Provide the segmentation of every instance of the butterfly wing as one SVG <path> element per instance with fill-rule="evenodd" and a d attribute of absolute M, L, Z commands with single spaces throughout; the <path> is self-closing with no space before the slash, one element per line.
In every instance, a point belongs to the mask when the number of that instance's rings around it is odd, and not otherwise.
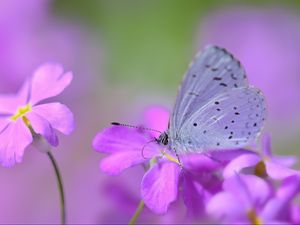
<path fill-rule="evenodd" d="M 245 146 L 253 142 L 261 132 L 266 116 L 266 106 L 264 98 L 260 91 L 258 89 L 251 87 L 241 87 L 220 94 L 205 102 L 205 105 L 199 108 L 184 122 L 177 140 L 174 140 L 173 146 L 174 144 L 178 153 L 189 152 L 199 152 L 211 149 L 222 149 Z"/>
<path fill-rule="evenodd" d="M 170 121 L 169 131 L 171 136 L 176 136 L 175 132 L 180 130 L 184 122 L 197 110 L 205 105 L 213 97 L 225 91 L 241 87 L 247 86 L 246 76 L 244 70 L 241 66 L 240 62 L 224 49 L 216 46 L 207 46 L 204 50 L 195 57 L 183 79 L 181 87 L 179 89 L 176 101 Z"/>

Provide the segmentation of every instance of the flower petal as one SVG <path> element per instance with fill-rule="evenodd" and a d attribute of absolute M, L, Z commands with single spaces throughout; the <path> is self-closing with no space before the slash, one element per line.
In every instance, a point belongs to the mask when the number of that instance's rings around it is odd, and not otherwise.
<path fill-rule="evenodd" d="M 6 117 L 0 117 L 0 134 L 2 132 L 4 128 L 6 128 L 7 125 L 12 122 L 13 121 L 11 121 Z"/>
<path fill-rule="evenodd" d="M 295 165 L 298 161 L 298 158 L 295 156 L 290 155 L 286 156 L 273 156 L 272 159 L 273 162 L 287 167 L 291 167 Z"/>
<path fill-rule="evenodd" d="M 45 104 L 34 106 L 32 109 L 33 113 L 34 112 L 48 121 L 51 126 L 55 129 L 67 135 L 71 133 L 74 129 L 74 118 L 72 113 L 65 105 L 58 103 L 47 103 L 49 104 Z"/>
<path fill-rule="evenodd" d="M 26 116 L 29 120 L 35 132 L 41 135 L 53 146 L 57 146 L 58 144 L 58 140 L 57 135 L 56 135 L 54 130 L 51 125 L 47 120 L 36 113 L 32 111 L 32 112 L 26 114 Z"/>
<path fill-rule="evenodd" d="M 225 180 L 223 184 L 224 190 L 228 192 L 230 192 L 238 198 L 239 198 L 242 203 L 243 201 L 243 205 L 246 206 L 261 205 L 267 201 L 271 194 L 271 191 L 269 186 L 267 182 L 260 178 L 254 175 L 248 175 L 238 174 L 230 178 Z"/>
<path fill-rule="evenodd" d="M 93 141 L 93 146 L 97 151 L 105 153 L 111 153 L 127 151 L 137 151 L 141 152 L 144 147 L 144 151 L 151 150 L 157 151 L 159 147 L 157 144 L 149 143 L 147 142 L 153 140 L 148 133 L 142 130 L 135 129 L 126 127 L 116 126 L 112 126 L 114 127 L 107 128 L 97 134 Z"/>
<path fill-rule="evenodd" d="M 291 219 L 293 224 L 300 224 L 300 205 L 298 204 L 294 205 L 292 205 L 290 211 Z"/>
<path fill-rule="evenodd" d="M 168 110 L 163 107 L 159 106 L 152 106 L 145 110 L 144 114 L 145 122 L 144 121 L 145 126 L 162 132 L 166 131 L 168 127 L 168 123 L 170 114 Z M 154 137 L 158 137 L 159 135 L 159 133 L 150 131 Z"/>
<path fill-rule="evenodd" d="M 277 196 L 278 198 L 283 199 L 286 201 L 290 201 L 299 193 L 300 189 L 300 176 L 298 175 L 294 175 L 296 176 L 291 176 L 283 180 L 283 181 L 279 189 L 278 188 Z"/>
<path fill-rule="evenodd" d="M 27 103 L 29 92 L 29 83 L 30 82 L 26 81 L 21 88 L 18 93 L 18 94 L 1 95 L 0 98 L 0 115 L 3 114 L 8 115 L 12 115 L 16 113 L 18 108 L 26 105 Z"/>
<path fill-rule="evenodd" d="M 266 169 L 267 173 L 270 177 L 274 179 L 278 179 L 280 180 L 286 178 L 290 176 L 296 175 L 300 175 L 300 171 L 294 170 L 279 164 L 275 162 L 273 162 L 269 160 L 265 160 Z"/>
<path fill-rule="evenodd" d="M 244 154 L 232 160 L 225 168 L 223 172 L 223 174 L 224 178 L 228 178 L 235 175 L 241 170 L 244 168 L 256 165 L 261 159 L 258 155 L 252 154 Z"/>
<path fill-rule="evenodd" d="M 73 77 L 72 73 L 70 72 L 64 73 L 61 65 L 53 63 L 48 63 L 39 67 L 34 73 L 33 78 L 32 76 L 31 92 L 30 101 L 32 105 L 34 105 L 40 101 L 48 98 L 56 96 L 62 92 L 70 83 Z"/>
<path fill-rule="evenodd" d="M 2 165 L 6 167 L 10 167 L 13 166 L 16 162 L 21 163 L 25 148 L 32 142 L 32 136 L 29 129 L 26 126 L 22 120 L 23 119 L 19 119 L 19 120 L 10 123 L 0 134 L 0 161 Z"/>
<path fill-rule="evenodd" d="M 229 150 L 219 151 L 221 150 L 216 151 L 212 151 L 207 153 L 197 154 L 190 154 L 181 156 L 181 158 L 185 167 L 189 170 L 198 171 L 198 172 L 202 172 L 207 171 L 205 172 L 216 170 L 224 167 L 228 162 L 233 160 L 233 159 L 245 154 L 251 154 L 251 155 L 255 154 L 254 152 L 244 149 L 238 149 L 234 150 L 228 149 Z"/>
<path fill-rule="evenodd" d="M 271 138 L 269 134 L 265 134 L 262 139 L 262 147 L 263 153 L 265 156 L 272 157 L 271 142 Z"/>
<path fill-rule="evenodd" d="M 184 155 L 180 156 L 184 166 L 188 171 L 201 172 L 210 172 L 214 171 L 223 167 L 223 163 L 214 159 L 207 155 L 201 154 L 187 154 L 189 155 Z"/>
<path fill-rule="evenodd" d="M 187 207 L 188 213 L 188 217 L 197 218 L 199 218 L 203 216 L 205 212 L 205 207 L 207 202 L 211 195 L 207 192 L 201 184 L 195 180 L 192 174 L 184 170 L 182 175 L 183 181 L 183 192 L 182 190 L 184 202 Z"/>
<path fill-rule="evenodd" d="M 178 185 L 178 180 L 181 168 L 175 163 L 166 162 L 164 163 L 156 164 L 148 171 L 146 173 L 143 178 L 141 185 L 141 194 L 146 206 L 154 212 L 158 214 L 162 214 L 167 212 L 168 207 L 171 202 L 175 201 L 177 197 Z"/>
<path fill-rule="evenodd" d="M 260 214 L 260 218 L 261 216 L 265 224 L 275 224 L 268 221 L 271 221 L 277 220 L 280 221 L 288 221 L 289 219 L 289 205 L 287 204 L 288 202 L 281 200 L 283 199 L 276 198 L 272 198 L 266 203 L 264 207 L 261 211 Z"/>
<path fill-rule="evenodd" d="M 208 202 L 206 210 L 207 210 L 208 215 L 215 219 L 220 220 L 223 222 L 228 221 L 233 222 L 237 222 L 237 221 L 241 222 L 242 220 L 247 221 L 246 214 L 247 213 L 246 208 L 239 200 L 234 194 L 227 192 L 220 192 L 212 197 L 210 201 Z"/>
<path fill-rule="evenodd" d="M 143 156 L 141 151 L 126 151 L 122 152 L 118 152 L 110 155 L 103 159 L 100 164 L 100 169 L 104 172 L 108 173 L 110 175 L 117 175 L 123 171 L 123 170 L 135 165 L 142 163 L 150 159 L 155 153 L 151 151 L 144 151 L 144 152 Z"/>

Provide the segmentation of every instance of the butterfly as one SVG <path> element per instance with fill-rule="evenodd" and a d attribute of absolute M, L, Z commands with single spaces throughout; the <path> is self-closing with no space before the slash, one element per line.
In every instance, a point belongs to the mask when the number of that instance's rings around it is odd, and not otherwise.
<path fill-rule="evenodd" d="M 168 129 L 159 136 L 155 141 L 159 144 L 165 146 L 170 150 L 173 150 L 179 159 L 178 154 L 191 153 L 204 153 L 210 150 L 229 149 L 243 147 L 250 144 L 255 141 L 262 131 L 266 118 L 266 104 L 264 96 L 260 90 L 249 85 L 245 72 L 240 62 L 230 53 L 226 49 L 216 46 L 209 45 L 202 52 L 198 53 L 190 65 L 179 88 L 174 108 L 169 121 Z M 125 125 L 118 123 L 113 123 L 113 125 Z M 124 126 L 135 127 L 129 125 Z"/>
<path fill-rule="evenodd" d="M 242 147 L 250 144 L 256 140 L 263 128 L 266 118 L 266 104 L 264 96 L 260 90 L 249 85 L 245 72 L 241 64 L 233 55 L 223 48 L 216 46 L 207 46 L 203 51 L 198 54 L 190 65 L 179 88 L 177 97 L 174 108 L 169 121 L 168 129 L 157 138 L 157 142 L 173 150 L 178 154 L 189 153 L 202 153 L 212 149 L 216 150 L 221 149 L 229 149 Z"/>

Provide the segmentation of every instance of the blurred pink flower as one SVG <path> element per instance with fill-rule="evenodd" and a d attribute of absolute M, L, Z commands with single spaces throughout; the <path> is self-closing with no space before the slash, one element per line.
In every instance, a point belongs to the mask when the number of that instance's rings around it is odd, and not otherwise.
<path fill-rule="evenodd" d="M 88 84 L 92 85 L 91 78 L 92 69 L 91 65 L 95 65 L 94 61 L 99 60 L 99 57 L 94 57 L 91 42 L 93 43 L 93 50 L 97 49 L 97 43 L 94 43 L 88 35 L 84 31 L 83 27 L 77 25 L 73 22 L 69 22 L 65 19 L 63 20 L 53 15 L 52 5 L 54 1 L 50 0 L 30 0 L 26 1 L 10 0 L 5 0 L 0 3 L 0 76 L 1 80 L 0 87 L 0 91 L 5 92 L 16 91 L 20 86 L 26 76 L 38 66 L 44 62 L 49 61 L 64 63 L 65 68 L 72 68 L 72 71 L 76 73 L 76 77 L 72 89 L 76 89 L 72 97 L 77 96 L 86 92 Z"/>
<path fill-rule="evenodd" d="M 33 130 L 38 134 L 44 136 L 49 143 L 54 146 L 58 146 L 58 139 L 53 129 L 55 129 L 65 134 L 70 134 L 74 128 L 74 122 L 73 115 L 67 107 L 57 102 L 53 103 L 39 104 L 41 101 L 58 95 L 69 85 L 73 77 L 71 72 L 64 73 L 62 67 L 57 64 L 45 64 L 36 70 L 31 80 L 26 81 L 19 93 L 16 95 L 4 95 L 0 96 L 0 161 L 2 165 L 8 167 L 13 165 L 17 162 L 21 162 L 25 148 L 32 142 L 33 138 L 28 126 L 32 126 Z"/>
<path fill-rule="evenodd" d="M 260 155 L 256 154 L 245 154 L 238 157 L 232 160 L 225 168 L 223 174 L 224 178 L 228 178 L 238 173 L 243 171 L 243 169 L 248 169 L 252 168 L 254 170 L 250 172 L 259 176 L 264 177 L 268 176 L 274 179 L 280 180 L 290 176 L 296 175 L 300 176 L 300 171 L 290 168 L 295 165 L 297 161 L 297 157 L 293 156 L 281 156 L 273 155 L 271 147 L 271 141 L 270 136 L 264 135 L 262 142 L 263 142 L 262 150 Z"/>
<path fill-rule="evenodd" d="M 291 224 L 291 208 L 294 206 L 293 201 L 299 192 L 300 184 L 300 176 L 291 176 L 283 180 L 278 189 L 272 183 L 253 175 L 241 175 L 235 174 L 235 175 L 225 180 L 223 184 L 223 191 L 220 192 L 213 196 L 207 205 L 207 212 L 211 217 L 215 219 L 214 223 L 220 223 L 265 224 Z"/>
<path fill-rule="evenodd" d="M 224 47 L 236 55 L 244 66 L 249 79 L 250 83 L 261 89 L 267 98 L 269 118 L 273 122 L 281 123 L 281 119 L 294 121 L 295 117 L 299 118 L 300 108 L 299 97 L 300 99 L 300 66 L 299 62 L 300 48 L 300 16 L 295 12 L 283 9 L 275 8 L 268 9 L 264 8 L 244 7 L 233 7 L 231 8 L 221 9 L 208 15 L 201 24 L 198 38 L 200 46 L 208 44 L 216 44 Z"/>

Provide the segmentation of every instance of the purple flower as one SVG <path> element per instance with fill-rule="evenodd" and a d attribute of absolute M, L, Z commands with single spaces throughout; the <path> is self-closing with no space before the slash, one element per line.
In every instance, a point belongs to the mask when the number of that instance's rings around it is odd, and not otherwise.
<path fill-rule="evenodd" d="M 300 105 L 298 104 L 300 96 L 300 84 L 299 80 L 300 66 L 299 62 L 300 47 L 299 43 L 300 39 L 300 30 L 299 17 L 298 13 L 291 10 L 280 8 L 262 8 L 242 6 L 235 6 L 218 10 L 209 14 L 201 24 L 199 35 L 199 45 L 202 46 L 206 44 L 216 44 L 224 47 L 234 53 L 244 66 L 251 84 L 261 89 L 266 96 L 268 104 L 269 120 L 272 124 L 284 121 L 283 125 L 290 121 L 289 125 L 293 125 L 295 119 L 299 119 Z M 277 91 L 283 89 L 285 91 Z"/>
<path fill-rule="evenodd" d="M 285 179 L 276 191 L 273 184 L 253 175 L 239 175 L 237 174 L 225 180 L 223 184 L 223 191 L 220 192 L 213 196 L 207 206 L 207 213 L 214 219 L 220 222 L 227 223 L 242 223 L 246 224 L 250 223 L 254 224 L 279 223 L 288 223 L 290 220 L 290 208 L 293 200 L 299 191 L 300 185 L 300 176 L 293 176 Z"/>
<path fill-rule="evenodd" d="M 58 146 L 58 139 L 54 130 L 57 130 L 65 134 L 70 134 L 74 128 L 74 122 L 73 115 L 67 107 L 57 102 L 52 103 L 38 104 L 43 100 L 56 96 L 62 92 L 70 83 L 73 77 L 71 72 L 64 73 L 62 67 L 58 64 L 52 64 L 48 63 L 41 66 L 35 71 L 31 79 L 26 81 L 17 95 L 4 95 L 0 96 L 0 160 L 2 165 L 8 167 L 13 165 L 17 162 L 21 162 L 25 149 L 33 140 L 29 127 L 32 127 L 35 133 L 42 135 L 52 146 Z"/>
<path fill-rule="evenodd" d="M 266 134 L 263 138 L 263 144 L 262 151 L 260 155 L 256 154 L 245 154 L 238 157 L 233 160 L 228 164 L 224 170 L 223 174 L 225 178 L 229 177 L 240 171 L 251 168 L 251 173 L 263 177 L 268 176 L 274 179 L 283 179 L 290 176 L 295 175 L 300 175 L 299 171 L 289 168 L 296 163 L 297 159 L 293 156 L 273 156 L 271 149 L 270 137 Z"/>
<path fill-rule="evenodd" d="M 111 153 L 110 155 L 102 160 L 100 166 L 101 170 L 111 175 L 115 175 L 132 166 L 145 163 L 150 161 L 150 165 L 141 182 L 141 195 L 146 205 L 154 212 L 160 214 L 166 212 L 170 203 L 176 200 L 177 196 L 179 175 L 181 170 L 174 157 L 170 154 L 164 153 L 159 145 L 153 142 L 147 143 L 150 141 L 154 141 L 154 137 L 151 133 L 141 129 L 135 129 L 119 126 L 113 126 L 113 127 L 105 129 L 102 132 L 98 133 L 93 142 L 93 147 L 98 151 L 104 153 Z M 148 115 L 154 119 L 151 115 L 156 115 L 161 113 L 165 114 L 166 110 L 159 108 L 149 111 Z M 156 129 L 156 126 L 150 127 Z M 164 124 L 168 124 L 166 120 Z M 162 126 L 160 122 L 158 126 Z"/>
<path fill-rule="evenodd" d="M 102 132 L 98 133 L 93 142 L 93 147 L 98 151 L 104 153 L 109 153 L 110 155 L 103 159 L 100 164 L 100 169 L 105 172 L 111 175 L 116 175 L 128 168 L 140 164 L 144 166 L 148 169 L 143 178 L 141 184 L 141 196 L 147 206 L 154 212 L 158 214 L 166 213 L 170 203 L 174 202 L 177 198 L 179 186 L 182 186 L 182 192 L 184 201 L 188 209 L 188 214 L 194 217 L 198 217 L 202 215 L 204 211 L 204 206 L 212 194 L 220 189 L 222 179 L 212 172 L 217 173 L 232 159 L 246 152 L 245 150 L 231 151 L 230 150 L 224 151 L 212 152 L 210 156 L 204 155 L 199 155 L 180 156 L 184 168 L 180 167 L 176 157 L 170 152 L 165 150 L 155 142 L 156 133 L 151 132 L 141 129 L 136 129 L 120 126 L 112 126 L 114 127 L 104 129 Z M 151 107 L 145 113 L 145 123 L 148 127 L 163 131 L 167 128 L 169 113 L 164 109 L 157 107 Z"/>

